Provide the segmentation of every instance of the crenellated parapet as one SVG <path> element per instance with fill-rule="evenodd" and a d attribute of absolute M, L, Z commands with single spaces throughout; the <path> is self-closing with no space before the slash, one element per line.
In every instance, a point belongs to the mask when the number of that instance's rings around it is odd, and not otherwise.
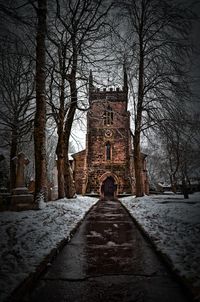
<path fill-rule="evenodd" d="M 112 88 L 114 87 L 107 88 L 103 87 L 104 88 L 93 88 L 91 92 L 93 93 L 102 92 L 109 92 L 107 93 L 114 92 L 125 92 L 125 88 L 123 87 L 121 90 L 120 87 L 116 87 Z"/>
<path fill-rule="evenodd" d="M 105 88 L 107 87 L 99 88 L 95 87 L 93 84 L 93 77 L 92 72 L 90 69 L 89 82 L 89 101 L 91 102 L 95 100 L 105 100 L 114 101 L 127 102 L 128 100 L 128 92 L 127 77 L 125 69 L 124 70 L 124 79 L 123 86 L 122 88 L 118 87 L 113 87 Z"/>
<path fill-rule="evenodd" d="M 90 90 L 90 101 L 99 100 L 119 101 L 127 102 L 127 92 L 124 88 L 122 89 L 118 88 L 120 87 L 112 88 L 94 88 L 94 86 L 92 90 Z"/>

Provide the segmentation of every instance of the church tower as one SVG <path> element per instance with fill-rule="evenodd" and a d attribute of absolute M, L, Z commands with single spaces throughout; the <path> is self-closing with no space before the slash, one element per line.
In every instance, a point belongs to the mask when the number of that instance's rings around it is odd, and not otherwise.
<path fill-rule="evenodd" d="M 85 188 L 83 193 L 95 193 L 104 196 L 116 196 L 123 193 L 132 193 L 131 183 L 130 158 L 132 148 L 131 144 L 130 125 L 130 114 L 127 109 L 128 99 L 128 90 L 126 70 L 124 68 L 124 84 L 122 89 L 118 88 L 114 89 L 113 88 L 100 90 L 99 88 L 95 88 L 93 84 L 93 78 L 92 73 L 90 70 L 89 83 L 89 100 L 90 108 L 87 114 L 87 133 L 86 140 L 85 163 Z"/>

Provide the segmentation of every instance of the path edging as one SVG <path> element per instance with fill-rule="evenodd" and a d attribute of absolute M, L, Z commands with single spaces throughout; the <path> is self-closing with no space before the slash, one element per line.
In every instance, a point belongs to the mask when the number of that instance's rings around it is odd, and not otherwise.
<path fill-rule="evenodd" d="M 31 272 L 11 293 L 5 300 L 4 302 L 14 302 L 21 301 L 21 298 L 28 294 L 28 292 L 32 290 L 35 285 L 37 281 L 47 270 L 49 266 L 65 246 L 69 243 L 79 227 L 87 215 L 93 208 L 97 203 L 100 200 L 97 200 L 85 213 L 83 217 L 81 218 L 70 232 L 67 238 L 62 239 L 61 241 L 57 243 L 57 247 L 52 249 L 49 254 L 45 256 L 45 257 L 41 262 L 35 269 L 35 272 Z"/>
<path fill-rule="evenodd" d="M 182 286 L 187 292 L 185 293 L 190 297 L 187 297 L 191 299 L 191 302 L 197 302 L 200 300 L 196 300 L 195 290 L 192 285 L 188 282 L 186 278 L 182 277 L 179 273 L 179 272 L 174 266 L 172 261 L 167 254 L 166 254 L 159 249 L 153 239 L 144 228 L 138 221 L 135 217 L 133 217 L 129 211 L 123 203 L 119 200 L 120 203 L 127 212 L 132 219 L 133 221 L 141 232 L 142 234 L 151 245 L 153 249 L 156 253 L 162 260 L 170 271 L 172 272 L 174 276 Z"/>

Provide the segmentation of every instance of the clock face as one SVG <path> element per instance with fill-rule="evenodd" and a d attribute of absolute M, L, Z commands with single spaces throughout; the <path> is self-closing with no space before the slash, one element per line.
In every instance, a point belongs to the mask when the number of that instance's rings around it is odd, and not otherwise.
<path fill-rule="evenodd" d="M 105 136 L 107 137 L 111 137 L 113 133 L 112 132 L 110 129 L 107 129 L 105 132 Z"/>

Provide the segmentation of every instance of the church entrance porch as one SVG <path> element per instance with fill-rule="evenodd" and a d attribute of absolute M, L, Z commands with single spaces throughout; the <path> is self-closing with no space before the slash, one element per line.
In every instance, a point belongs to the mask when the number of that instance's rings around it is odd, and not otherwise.
<path fill-rule="evenodd" d="M 102 183 L 101 188 L 101 196 L 102 194 L 104 198 L 113 199 L 115 196 L 116 198 L 117 184 L 116 186 L 115 181 L 113 177 L 112 176 L 108 176 Z"/>

